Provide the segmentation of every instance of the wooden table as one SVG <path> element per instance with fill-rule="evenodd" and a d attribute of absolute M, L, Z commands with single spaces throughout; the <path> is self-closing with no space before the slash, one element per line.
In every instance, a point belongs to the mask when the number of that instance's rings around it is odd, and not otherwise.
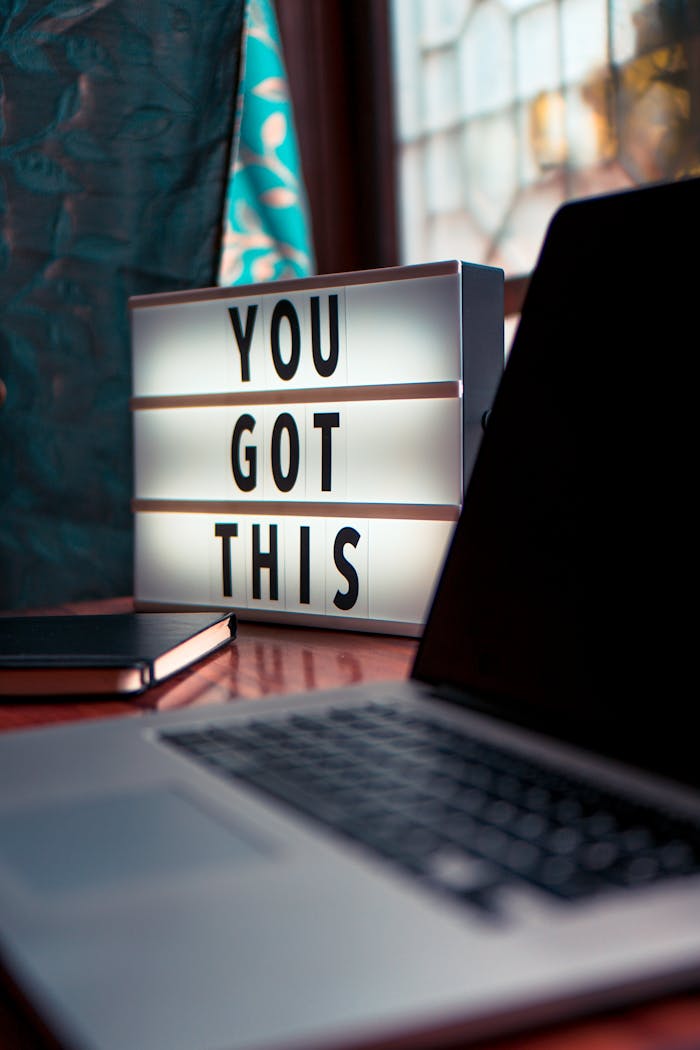
<path fill-rule="evenodd" d="M 163 710 L 212 703 L 234 703 L 237 697 L 264 701 L 266 695 L 404 677 L 409 673 L 417 643 L 405 638 L 240 622 L 236 644 L 207 658 L 135 699 L 82 702 L 0 702 L 0 731 L 81 719 L 119 715 L 133 716 L 145 709 Z M 519 1037 L 479 1044 L 478 1050 L 581 1050 L 700 1050 L 700 991 L 602 1015 L 576 1023 L 555 1026 Z M 0 1050 L 42 1050 L 50 1045 L 23 1014 L 10 993 L 0 988 Z M 56 612 L 73 613 L 120 612 L 132 609 L 130 598 L 63 606 Z"/>

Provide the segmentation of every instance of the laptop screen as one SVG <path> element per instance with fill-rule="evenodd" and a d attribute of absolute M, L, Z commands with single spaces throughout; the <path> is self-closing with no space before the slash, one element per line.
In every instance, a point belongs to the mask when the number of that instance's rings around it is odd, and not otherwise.
<path fill-rule="evenodd" d="M 691 364 L 696 352 L 697 270 L 693 232 L 700 203 L 700 178 L 568 203 L 554 216 L 546 236 L 415 663 L 414 677 L 472 694 L 469 700 L 499 714 L 694 782 L 700 781 L 700 761 L 689 738 L 689 722 L 695 702 L 694 651 L 689 627 L 696 603 L 696 417 Z"/>

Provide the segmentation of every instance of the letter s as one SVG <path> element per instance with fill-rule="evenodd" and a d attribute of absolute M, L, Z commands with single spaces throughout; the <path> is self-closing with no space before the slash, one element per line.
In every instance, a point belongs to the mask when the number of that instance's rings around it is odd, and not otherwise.
<path fill-rule="evenodd" d="M 340 529 L 335 539 L 334 546 L 334 561 L 337 568 L 346 579 L 348 583 L 348 590 L 344 593 L 338 590 L 333 600 L 335 605 L 340 609 L 346 611 L 352 608 L 357 601 L 359 592 L 359 581 L 355 567 L 345 558 L 344 549 L 346 543 L 356 547 L 361 537 L 357 530 L 349 526 Z"/>

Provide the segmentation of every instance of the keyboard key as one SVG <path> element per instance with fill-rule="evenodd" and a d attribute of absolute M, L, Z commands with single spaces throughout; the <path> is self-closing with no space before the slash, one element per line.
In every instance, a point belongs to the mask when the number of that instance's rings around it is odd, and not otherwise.
<path fill-rule="evenodd" d="M 427 857 L 424 869 L 426 876 L 435 883 L 445 888 L 461 893 L 487 889 L 503 881 L 500 868 L 448 846 L 437 849 Z"/>

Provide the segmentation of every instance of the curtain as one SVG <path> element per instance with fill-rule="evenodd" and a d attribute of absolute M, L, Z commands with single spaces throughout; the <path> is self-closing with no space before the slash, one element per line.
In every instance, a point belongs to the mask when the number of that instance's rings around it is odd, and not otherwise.
<path fill-rule="evenodd" d="M 275 9 L 269 0 L 254 0 L 248 6 L 243 63 L 242 87 L 238 97 L 236 148 L 233 158 L 225 205 L 221 260 L 218 280 L 221 285 L 261 282 L 283 278 L 308 276 L 315 271 L 308 206 L 302 175 L 294 120 Z"/>
<path fill-rule="evenodd" d="M 7 392 L 0 414 L 0 608 L 35 607 L 132 593 L 132 483 L 130 342 L 127 297 L 307 271 L 310 259 L 293 132 L 272 8 L 266 3 L 237 0 L 178 0 L 177 5 L 153 0 L 8 0 L 0 3 L 0 375 Z M 238 156 L 238 136 L 245 133 L 245 155 Z M 241 79 L 243 50 L 246 55 L 245 90 Z"/>

